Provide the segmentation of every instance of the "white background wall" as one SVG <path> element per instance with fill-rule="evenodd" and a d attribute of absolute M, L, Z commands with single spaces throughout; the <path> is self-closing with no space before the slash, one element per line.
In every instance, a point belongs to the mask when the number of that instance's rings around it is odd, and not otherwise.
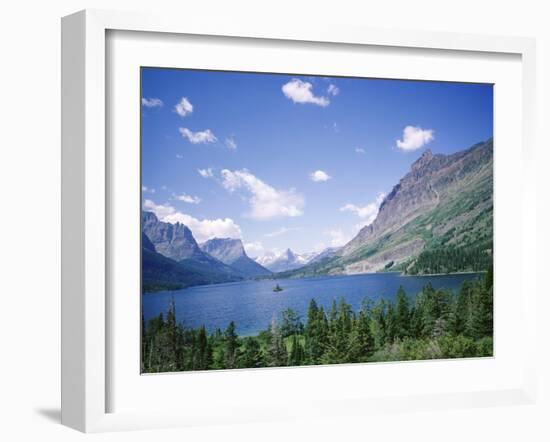
<path fill-rule="evenodd" d="M 533 268 L 542 278 L 549 242 L 543 225 L 550 225 L 548 207 L 548 145 L 546 131 L 550 117 L 550 37 L 549 14 L 544 1 L 528 0 L 510 2 L 471 0 L 444 1 L 410 0 L 372 2 L 347 0 L 300 2 L 289 0 L 257 1 L 233 0 L 171 1 L 115 0 L 58 0 L 54 1 L 12 0 L 3 4 L 0 16 L 0 233 L 0 438 L 6 441 L 29 440 L 82 440 L 86 436 L 59 426 L 60 285 L 60 17 L 83 8 L 104 8 L 134 10 L 167 10 L 180 15 L 182 22 L 191 21 L 194 14 L 225 16 L 246 15 L 251 20 L 268 17 L 274 21 L 282 21 L 359 24 L 372 27 L 416 29 L 533 36 L 538 39 L 539 202 L 539 254 L 533 257 Z M 548 441 L 550 437 L 547 421 L 550 415 L 550 364 L 549 326 L 543 323 L 550 308 L 548 289 L 540 284 L 540 399 L 536 406 L 515 407 L 370 416 L 362 420 L 343 419 L 320 422 L 271 424 L 95 435 L 93 440 L 150 440 L 155 437 L 170 440 L 259 440 L 265 441 L 322 440 L 449 440 Z"/>

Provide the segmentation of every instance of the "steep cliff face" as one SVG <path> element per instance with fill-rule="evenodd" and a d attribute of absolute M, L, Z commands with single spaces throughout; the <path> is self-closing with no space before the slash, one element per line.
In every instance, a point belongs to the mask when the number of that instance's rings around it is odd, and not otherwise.
<path fill-rule="evenodd" d="M 201 244 L 200 245 L 201 250 L 229 265 L 241 257 L 246 255 L 241 239 L 223 238 L 213 238 Z"/>
<path fill-rule="evenodd" d="M 142 212 L 142 230 L 154 246 L 156 251 L 164 256 L 179 262 L 184 259 L 202 259 L 204 254 L 200 249 L 192 234 L 191 230 L 186 226 L 180 223 L 172 224 L 159 221 L 154 213 L 150 212 Z"/>
<path fill-rule="evenodd" d="M 246 277 L 264 276 L 270 274 L 271 272 L 247 256 L 243 245 L 241 239 L 225 238 L 213 238 L 200 245 L 201 250 L 235 269 L 241 273 Z"/>
<path fill-rule="evenodd" d="M 337 267 L 345 273 L 359 273 L 379 270 L 412 261 L 421 252 L 427 249 L 452 245 L 456 247 L 469 247 L 473 245 L 487 244 L 487 249 L 492 249 L 493 139 L 477 144 L 466 150 L 451 155 L 433 154 L 428 149 L 411 167 L 410 172 L 401 179 L 381 204 L 378 216 L 372 224 L 362 229 L 355 238 L 342 249 Z"/>
<path fill-rule="evenodd" d="M 347 244 L 341 252 L 342 257 L 349 255 L 366 244 L 404 225 L 412 219 L 437 205 L 439 196 L 432 184 L 430 171 L 436 168 L 436 163 L 440 163 L 442 155 L 434 156 L 431 151 L 427 150 L 422 155 L 411 167 L 411 171 L 398 183 L 386 197 L 381 204 L 378 215 L 373 223 L 363 228 L 354 239 Z"/>
<path fill-rule="evenodd" d="M 492 255 L 493 211 L 493 139 L 451 155 L 433 154 L 429 149 L 412 165 L 410 170 L 393 188 L 381 204 L 377 217 L 371 225 L 365 227 L 331 259 L 323 263 L 309 266 L 300 271 L 304 274 L 350 274 L 375 272 L 383 270 L 396 270 L 407 271 L 413 269 L 417 274 L 424 271 L 416 264 L 420 254 L 424 257 L 428 253 L 474 254 L 481 257 Z"/>

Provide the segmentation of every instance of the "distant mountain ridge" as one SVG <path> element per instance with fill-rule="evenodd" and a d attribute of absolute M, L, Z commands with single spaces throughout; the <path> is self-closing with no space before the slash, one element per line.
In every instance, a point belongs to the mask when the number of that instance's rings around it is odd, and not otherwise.
<path fill-rule="evenodd" d="M 305 266 L 317 253 L 301 254 L 294 253 L 289 247 L 284 252 L 280 253 L 271 252 L 260 257 L 256 258 L 256 262 L 260 264 L 274 273 L 287 271 Z"/>
<path fill-rule="evenodd" d="M 247 256 L 243 245 L 241 239 L 225 238 L 213 238 L 200 245 L 201 250 L 219 260 L 225 264 L 230 266 L 239 272 L 245 277 L 252 277 L 265 276 L 272 273 L 264 267 Z"/>

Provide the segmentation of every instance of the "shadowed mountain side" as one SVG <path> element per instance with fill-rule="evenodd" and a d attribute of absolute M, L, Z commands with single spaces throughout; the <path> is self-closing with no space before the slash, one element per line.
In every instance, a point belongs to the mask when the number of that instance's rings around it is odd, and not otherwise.
<path fill-rule="evenodd" d="M 244 279 L 233 275 L 224 274 L 212 269 L 209 265 L 191 260 L 185 260 L 177 262 L 158 253 L 142 247 L 142 288 L 143 292 L 150 292 L 162 290 L 176 290 L 190 286 L 230 282 Z"/>

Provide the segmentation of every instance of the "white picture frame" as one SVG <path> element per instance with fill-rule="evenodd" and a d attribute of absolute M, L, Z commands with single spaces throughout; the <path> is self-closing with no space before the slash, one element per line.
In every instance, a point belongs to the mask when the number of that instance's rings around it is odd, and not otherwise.
<path fill-rule="evenodd" d="M 433 392 L 423 395 L 391 395 L 379 397 L 332 398 L 314 403 L 310 408 L 276 406 L 260 412 L 246 397 L 236 404 L 239 414 L 208 414 L 199 409 L 192 415 L 184 410 L 109 411 L 108 398 L 111 387 L 109 372 L 111 354 L 107 337 L 111 316 L 108 299 L 108 246 L 112 233 L 108 228 L 109 209 L 108 136 L 105 125 L 109 114 L 107 95 L 109 91 L 106 77 L 107 55 L 106 35 L 110 31 L 134 31 L 166 34 L 230 37 L 292 42 L 332 43 L 373 46 L 381 48 L 425 49 L 447 51 L 465 51 L 477 54 L 511 54 L 521 57 L 521 157 L 522 161 L 521 220 L 522 272 L 527 272 L 526 256 L 535 256 L 535 212 L 534 174 L 535 40 L 525 38 L 382 30 L 312 25 L 297 27 L 287 25 L 240 21 L 218 23 L 198 18 L 183 24 L 175 17 L 93 10 L 87 10 L 63 18 L 62 25 L 62 352 L 62 423 L 81 431 L 90 432 L 204 424 L 220 422 L 243 422 L 340 414 L 359 415 L 382 409 L 389 412 L 408 410 L 497 405 L 505 403 L 532 403 L 536 393 L 534 347 L 535 339 L 530 339 L 521 362 L 524 367 L 521 385 L 510 388 L 468 391 L 459 393 Z M 533 338 L 535 331 L 534 319 L 536 310 L 536 289 L 534 281 L 522 278 L 521 290 L 525 335 Z M 248 382 L 239 371 L 241 382 Z"/>

